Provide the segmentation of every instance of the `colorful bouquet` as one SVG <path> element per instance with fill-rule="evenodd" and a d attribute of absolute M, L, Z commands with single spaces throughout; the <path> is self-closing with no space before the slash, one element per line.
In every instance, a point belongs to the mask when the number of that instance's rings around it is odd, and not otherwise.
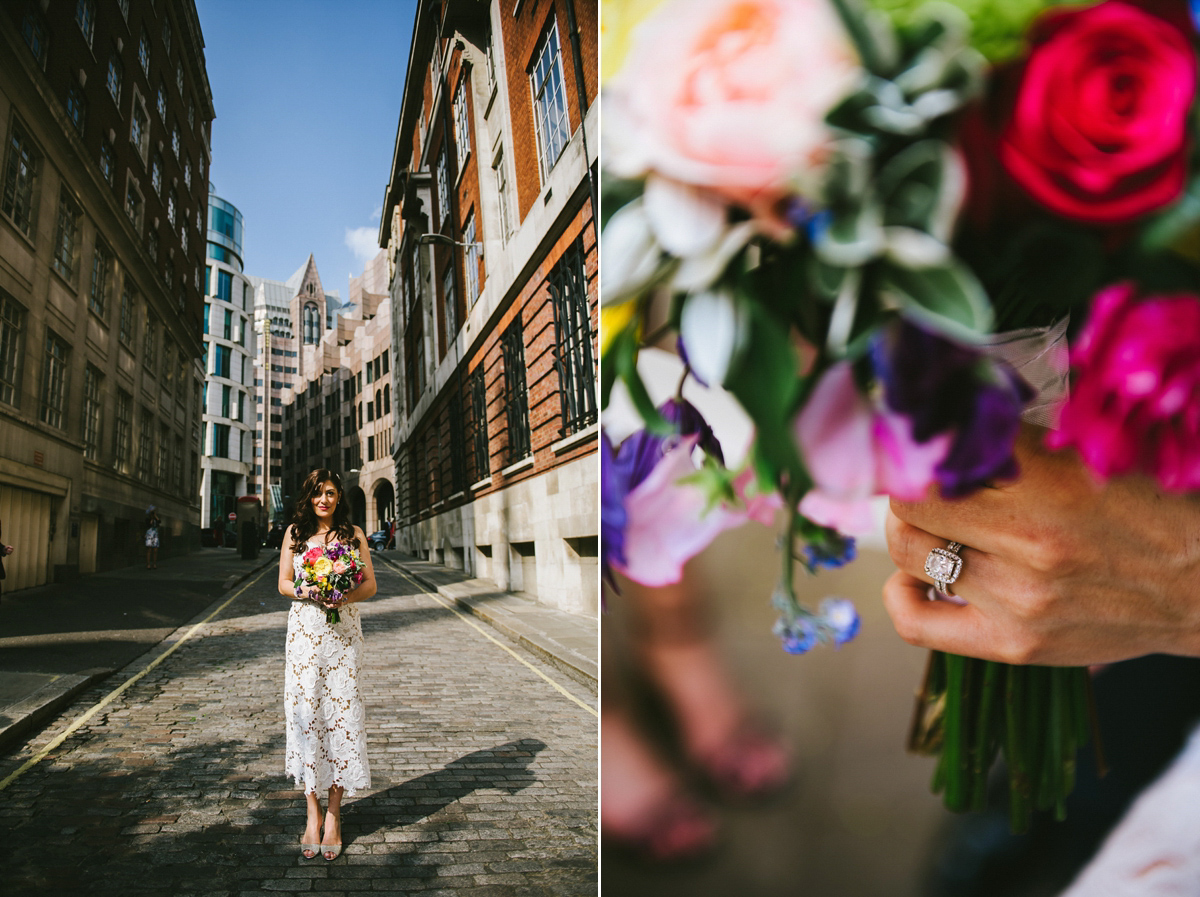
<path fill-rule="evenodd" d="M 952 5 L 880 0 L 872 10 L 849 0 L 676 0 L 660 6 L 629 36 L 626 63 L 606 84 L 602 184 L 602 406 L 622 389 L 645 425 L 617 447 L 602 437 L 602 564 L 648 586 L 678 581 L 684 564 L 725 528 L 786 512 L 776 631 L 793 654 L 853 637 L 859 621 L 847 602 L 832 599 L 814 612 L 795 599 L 795 560 L 811 572 L 853 559 L 855 535 L 870 529 L 872 496 L 919 500 L 934 486 L 949 498 L 1018 474 L 1012 446 L 1035 390 L 1009 361 L 994 330 L 1015 330 L 1044 351 L 1073 309 L 1092 308 L 1069 359 L 1076 378 L 1065 403 L 1043 394 L 1039 413 L 1051 448 L 1074 447 L 1100 480 L 1141 470 L 1173 492 L 1200 489 L 1200 143 L 1196 138 L 1196 21 L 1184 0 L 1119 0 L 1050 9 L 1049 2 L 977 3 L 974 23 Z M 934 654 L 910 744 L 941 755 L 935 785 L 953 810 L 980 804 L 989 767 L 1002 750 L 1009 765 L 1013 828 L 1027 827 L 1032 806 L 1062 810 L 1073 783 L 1075 750 L 1093 733 L 1087 670 L 1023 667 Z M 730 470 L 708 423 L 682 395 L 656 408 L 637 370 L 640 349 L 672 340 L 690 378 L 733 394 L 755 425 L 747 458 Z"/>
<path fill-rule="evenodd" d="M 313 546 L 302 556 L 301 575 L 295 582 L 295 587 L 298 591 L 303 587 L 317 589 L 319 593 L 318 602 L 326 607 L 327 621 L 332 625 L 340 622 L 339 606 L 344 602 L 345 596 L 364 580 L 362 560 L 357 551 L 349 546 L 339 542 L 324 546 Z"/>

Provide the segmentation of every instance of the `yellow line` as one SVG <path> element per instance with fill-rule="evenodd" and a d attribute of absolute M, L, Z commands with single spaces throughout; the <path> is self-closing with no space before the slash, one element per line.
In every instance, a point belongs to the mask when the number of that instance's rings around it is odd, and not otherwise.
<path fill-rule="evenodd" d="M 0 782 L 0 791 L 2 791 L 23 774 L 42 760 L 92 717 L 156 667 L 197 631 L 202 626 L 211 620 L 247 589 L 261 578 L 271 568 L 268 566 L 231 596 L 203 620 L 195 624 L 179 639 L 141 671 L 130 678 L 79 717 L 63 732 L 20 767 Z"/>
<path fill-rule="evenodd" d="M 598 718 L 598 711 L 578 698 L 481 627 L 451 604 L 446 603 L 442 598 L 417 581 L 414 577 L 398 565 L 389 559 L 383 558 L 385 562 L 397 572 L 409 579 L 422 592 L 428 594 L 440 604 L 450 610 L 464 622 L 473 628 L 490 641 L 497 645 L 548 683 L 559 692 Z"/>

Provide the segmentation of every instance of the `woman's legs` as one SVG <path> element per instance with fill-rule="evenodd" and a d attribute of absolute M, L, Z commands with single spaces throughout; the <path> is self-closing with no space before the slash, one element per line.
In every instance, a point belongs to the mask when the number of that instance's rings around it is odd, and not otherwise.
<path fill-rule="evenodd" d="M 320 843 L 320 834 L 321 810 L 318 795 L 314 792 L 305 793 L 307 817 L 305 830 L 302 840 L 303 844 L 315 845 Z M 310 859 L 316 856 L 316 852 L 304 851 L 305 857 Z"/>
<path fill-rule="evenodd" d="M 321 843 L 323 847 L 340 847 L 342 843 L 340 823 L 340 808 L 344 789 L 340 786 L 335 785 L 330 787 L 329 791 L 327 811 L 325 819 L 324 836 Z M 326 859 L 331 859 L 330 850 L 325 850 Z"/>
<path fill-rule="evenodd" d="M 147 547 L 146 562 L 146 568 L 149 569 L 151 568 L 152 558 L 154 549 L 150 547 Z"/>

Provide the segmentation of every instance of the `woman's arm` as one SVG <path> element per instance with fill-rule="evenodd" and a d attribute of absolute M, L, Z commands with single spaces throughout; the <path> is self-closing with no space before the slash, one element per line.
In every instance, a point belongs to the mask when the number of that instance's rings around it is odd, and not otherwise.
<path fill-rule="evenodd" d="M 360 544 L 360 553 L 363 563 L 364 580 L 346 596 L 348 602 L 364 601 L 374 596 L 378 590 L 368 544 L 365 535 L 359 527 L 355 526 L 354 533 Z"/>
<path fill-rule="evenodd" d="M 302 594 L 297 594 L 294 584 L 294 572 L 292 542 L 292 527 L 290 524 L 285 531 L 281 546 L 280 563 L 278 578 L 278 590 L 281 595 L 294 599 L 306 597 Z"/>

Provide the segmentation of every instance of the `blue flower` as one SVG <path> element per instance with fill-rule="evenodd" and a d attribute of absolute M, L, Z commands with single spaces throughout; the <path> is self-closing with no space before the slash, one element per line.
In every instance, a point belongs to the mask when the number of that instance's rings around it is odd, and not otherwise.
<path fill-rule="evenodd" d="M 830 597 L 823 600 L 820 606 L 820 611 L 823 625 L 833 640 L 835 646 L 839 646 L 853 639 L 858 633 L 861 627 L 861 619 L 854 605 L 850 600 Z"/>
<path fill-rule="evenodd" d="M 817 628 L 813 621 L 807 616 L 799 616 L 787 623 L 781 618 L 776 623 L 774 629 L 775 634 L 781 638 L 783 648 L 788 654 L 799 655 L 807 653 L 819 643 L 819 637 Z"/>
<path fill-rule="evenodd" d="M 829 535 L 822 541 L 814 540 L 805 545 L 802 551 L 804 564 L 812 573 L 822 568 L 829 569 L 836 569 L 854 560 L 856 556 L 856 542 L 854 538 L 829 530 Z"/>

